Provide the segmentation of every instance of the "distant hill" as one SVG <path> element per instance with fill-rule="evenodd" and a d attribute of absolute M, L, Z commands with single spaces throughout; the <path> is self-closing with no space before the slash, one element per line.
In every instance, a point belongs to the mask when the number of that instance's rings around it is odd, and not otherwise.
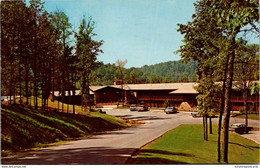
<path fill-rule="evenodd" d="M 140 68 L 133 68 L 135 67 L 125 69 L 124 74 L 124 83 L 159 83 L 180 82 L 191 82 L 196 81 L 196 76 L 195 72 L 197 67 L 197 62 L 191 61 L 190 61 L 186 64 L 182 63 L 179 61 L 168 61 L 170 62 L 166 62 L 148 66 L 149 65 L 146 65 Z M 97 78 L 92 82 L 92 85 L 106 85 L 113 84 L 114 80 L 116 79 L 118 75 L 117 68 L 115 64 L 104 64 L 102 63 L 101 67 L 94 72 L 94 76 Z"/>

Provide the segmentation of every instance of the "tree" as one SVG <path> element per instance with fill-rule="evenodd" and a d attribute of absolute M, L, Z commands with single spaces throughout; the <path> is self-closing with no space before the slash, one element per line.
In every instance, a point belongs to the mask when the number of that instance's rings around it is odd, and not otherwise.
<path fill-rule="evenodd" d="M 124 106 L 124 93 L 123 89 L 124 81 L 124 67 L 128 61 L 127 60 L 126 58 L 124 61 L 120 60 L 117 60 L 116 63 L 117 71 L 116 71 L 118 75 L 117 75 L 116 79 L 121 81 L 122 97 L 122 102 Z"/>
<path fill-rule="evenodd" d="M 2 58 L 1 65 L 1 73 L 2 77 L 1 84 L 1 93 L 5 95 L 13 96 L 13 104 L 15 104 L 15 95 L 18 94 L 20 95 L 20 103 L 22 100 L 22 96 L 24 93 L 23 87 L 25 87 L 25 94 L 27 99 L 26 104 L 28 104 L 29 91 L 28 87 L 30 76 L 29 70 L 30 68 L 28 60 L 29 60 L 30 47 L 31 35 L 30 31 L 32 27 L 31 27 L 29 15 L 30 13 L 24 2 L 20 1 L 2 1 L 1 4 L 1 54 Z M 11 100 L 10 98 L 10 103 L 12 103 Z"/>
<path fill-rule="evenodd" d="M 259 75 L 259 57 L 258 46 L 256 45 L 252 45 L 246 46 L 242 45 L 236 52 L 237 56 L 234 66 L 234 77 L 235 81 L 234 86 L 236 87 L 243 92 L 244 105 L 245 115 L 246 116 L 245 121 L 246 126 L 248 126 L 248 102 L 250 87 L 252 84 L 254 80 L 258 80 L 258 77 L 256 77 L 256 73 L 257 71 Z"/>
<path fill-rule="evenodd" d="M 185 25 L 179 25 L 179 29 L 180 33 L 185 35 L 184 38 L 185 45 L 181 46 L 179 52 L 182 57 L 182 61 L 186 63 L 190 60 L 198 61 L 198 67 L 196 71 L 197 77 L 198 86 L 196 89 L 201 93 L 197 96 L 199 111 L 203 117 L 204 133 L 204 139 L 207 140 L 207 133 L 208 135 L 207 126 L 207 118 L 211 112 L 216 112 L 216 93 L 215 95 L 216 87 L 215 82 L 217 81 L 216 74 L 221 72 L 222 67 L 219 63 L 220 59 L 216 56 L 219 56 L 218 41 L 222 39 L 221 30 L 216 25 L 216 21 L 208 15 L 209 9 L 205 1 L 201 1 L 195 4 L 195 8 L 196 14 L 192 15 L 193 21 Z"/>
<path fill-rule="evenodd" d="M 231 93 L 233 77 L 233 69 L 236 49 L 243 41 L 242 39 L 238 40 L 238 34 L 242 31 L 241 28 L 246 26 L 249 24 L 254 24 L 258 19 L 257 9 L 258 3 L 257 1 L 216 1 L 202 0 L 195 3 L 196 13 L 192 16 L 193 20 L 186 25 L 179 25 L 181 34 L 185 34 L 184 41 L 185 45 L 181 46 L 179 52 L 181 53 L 182 59 L 186 62 L 191 59 L 198 61 L 198 69 L 197 74 L 200 81 L 203 76 L 204 70 L 200 71 L 201 65 L 203 61 L 212 59 L 217 61 L 218 68 L 214 72 L 215 79 L 222 79 L 223 83 L 223 93 L 222 98 L 223 102 L 220 110 L 219 129 L 221 128 L 222 108 L 224 108 L 223 139 L 223 148 L 222 153 L 224 162 L 228 162 L 227 154 L 228 150 L 228 130 L 231 102 Z M 218 161 L 220 161 L 220 156 L 218 154 Z M 218 146 L 218 153 L 220 154 L 220 150 Z M 220 141 L 220 138 L 218 138 L 218 145 Z M 219 130 L 219 137 L 221 135 Z"/>
<path fill-rule="evenodd" d="M 239 45 L 235 42 L 238 35 L 242 30 L 242 28 L 250 24 L 254 26 L 254 23 L 258 21 L 258 5 L 259 7 L 258 1 L 253 0 L 241 1 L 231 1 L 233 0 L 225 1 L 218 1 L 214 0 L 209 4 L 212 6 L 211 11 L 211 16 L 217 18 L 217 25 L 224 30 L 224 34 L 227 39 L 225 47 L 221 48 L 222 52 L 226 54 L 228 58 L 227 75 L 226 79 L 225 96 L 224 108 L 223 137 L 223 149 L 222 153 L 224 162 L 228 163 L 228 135 L 229 123 L 231 103 L 231 95 L 233 76 L 233 72 L 234 62 L 236 54 L 236 49 Z"/>
<path fill-rule="evenodd" d="M 58 10 L 54 12 L 53 11 L 51 18 L 52 23 L 55 28 L 54 34 L 58 43 L 60 44 L 59 49 L 60 52 L 56 52 L 56 63 L 54 64 L 52 69 L 53 79 L 52 83 L 53 83 L 52 91 L 54 91 L 55 85 L 54 87 L 55 83 L 54 79 L 59 80 L 60 86 L 59 91 L 62 97 L 62 112 L 64 108 L 63 105 L 65 93 L 66 89 L 68 92 L 70 98 L 70 85 L 69 87 L 71 73 L 69 71 L 69 64 L 68 60 L 70 60 L 72 49 L 73 48 L 69 47 L 70 41 L 69 39 L 72 34 L 72 30 L 71 29 L 72 27 L 66 14 Z M 67 105 L 67 107 L 67 113 L 69 110 Z"/>
<path fill-rule="evenodd" d="M 100 62 L 97 61 L 97 57 L 100 53 L 104 53 L 103 52 L 100 48 L 103 43 L 103 41 L 96 41 L 92 38 L 96 35 L 93 31 L 94 31 L 94 20 L 93 22 L 91 17 L 87 23 L 85 17 L 83 17 L 81 24 L 80 24 L 78 33 L 75 33 L 76 41 L 76 54 L 77 60 L 75 64 L 75 65 L 80 76 L 80 88 L 82 96 L 82 108 L 85 108 L 85 111 L 87 111 L 87 105 L 89 105 L 89 112 L 91 109 L 90 98 L 89 89 L 90 83 L 92 79 L 92 72 L 100 66 Z"/>
<path fill-rule="evenodd" d="M 137 83 L 137 77 L 135 72 L 133 71 L 131 71 L 130 74 L 130 83 L 135 84 Z"/>
<path fill-rule="evenodd" d="M 39 43 L 40 42 L 39 38 L 40 34 L 40 27 L 41 25 L 40 24 L 42 15 L 46 14 L 44 10 L 43 3 L 39 0 L 31 0 L 30 3 L 29 9 L 30 11 L 30 20 L 32 25 L 31 46 L 31 51 L 32 55 L 30 65 L 32 66 L 33 76 L 34 96 L 34 102 L 35 110 L 38 110 L 38 97 L 39 85 L 39 81 L 40 73 L 37 71 L 39 70 L 38 67 L 39 66 L 41 62 L 41 58 L 39 57 L 42 57 L 40 47 L 41 47 Z"/>
<path fill-rule="evenodd" d="M 220 95 L 219 96 L 220 90 L 221 90 L 219 86 L 216 82 L 214 76 L 214 71 L 217 67 L 219 65 L 215 64 L 215 61 L 213 60 L 204 60 L 200 66 L 199 65 L 199 70 L 203 72 L 200 75 L 198 82 L 198 87 L 197 85 L 196 90 L 200 93 L 196 98 L 198 103 L 197 107 L 200 109 L 199 112 L 203 117 L 204 135 L 204 140 L 208 141 L 208 129 L 207 120 L 209 117 L 210 123 L 210 133 L 212 133 L 212 129 L 211 118 L 213 116 L 218 112 L 219 112 L 219 104 L 217 101 Z"/>

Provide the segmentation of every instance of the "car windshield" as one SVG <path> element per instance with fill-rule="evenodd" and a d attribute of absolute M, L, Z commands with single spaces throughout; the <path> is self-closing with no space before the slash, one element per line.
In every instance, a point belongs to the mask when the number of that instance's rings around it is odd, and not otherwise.
<path fill-rule="evenodd" d="M 135 107 L 137 105 L 133 104 L 129 107 Z"/>
<path fill-rule="evenodd" d="M 166 109 L 173 109 L 173 107 L 169 107 Z"/>
<path fill-rule="evenodd" d="M 233 128 L 244 127 L 245 127 L 245 124 L 233 124 L 231 127 Z"/>

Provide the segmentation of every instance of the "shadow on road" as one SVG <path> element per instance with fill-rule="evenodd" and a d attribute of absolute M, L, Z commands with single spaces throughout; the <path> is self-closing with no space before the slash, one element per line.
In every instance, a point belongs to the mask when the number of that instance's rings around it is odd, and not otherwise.
<path fill-rule="evenodd" d="M 2 164 L 15 165 L 23 164 L 24 165 L 42 165 L 75 164 L 85 164 L 83 165 L 90 164 L 124 164 L 126 161 L 130 156 L 136 149 L 132 148 L 121 148 L 99 147 L 91 147 L 89 148 L 77 148 L 73 149 L 55 150 L 46 150 L 33 151 L 22 156 L 18 158 L 2 158 Z"/>
<path fill-rule="evenodd" d="M 140 120 L 144 121 L 155 120 L 160 120 L 171 119 L 169 118 L 164 117 L 152 116 L 140 116 L 126 115 L 117 115 L 115 116 L 121 118 L 125 119 Z"/>
<path fill-rule="evenodd" d="M 175 153 L 166 151 L 158 150 L 151 150 L 143 149 L 138 151 L 134 154 L 134 157 L 128 159 L 126 163 L 127 164 L 188 164 L 185 162 L 177 161 L 163 158 L 155 157 L 155 156 L 159 154 L 162 155 L 172 155 L 190 157 L 194 157 L 194 155 L 187 154 L 183 153 Z M 136 158 L 135 156 L 137 155 L 141 155 L 145 157 L 140 157 Z"/>

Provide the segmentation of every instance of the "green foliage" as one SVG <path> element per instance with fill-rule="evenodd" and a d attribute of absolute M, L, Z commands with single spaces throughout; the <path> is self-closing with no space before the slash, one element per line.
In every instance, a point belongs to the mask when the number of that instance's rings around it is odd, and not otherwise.
<path fill-rule="evenodd" d="M 199 137 L 203 136 L 203 125 L 182 125 L 168 132 L 161 137 L 143 147 L 138 151 L 137 156 L 133 156 L 129 162 L 131 164 L 213 164 L 217 164 L 216 153 L 216 142 L 217 134 L 209 134 L 209 141 L 204 141 Z M 231 133 L 229 143 L 230 151 L 229 155 L 230 159 L 230 163 L 234 164 L 251 163 L 259 163 L 259 146 L 258 144 L 243 137 L 237 134 Z M 213 124 L 213 132 L 217 132 L 217 126 Z"/>
<path fill-rule="evenodd" d="M 250 88 L 250 93 L 251 95 L 255 94 L 259 94 L 259 83 L 253 83 Z"/>
<path fill-rule="evenodd" d="M 190 61 L 186 64 L 184 64 L 179 61 L 171 61 L 163 63 L 148 66 L 144 66 L 140 68 L 136 68 L 132 67 L 133 68 L 124 69 L 124 83 L 134 84 L 139 83 L 159 83 L 182 82 L 192 82 L 196 81 L 196 77 L 195 73 L 198 64 L 194 61 Z M 94 79 L 91 84 L 94 85 L 106 85 L 113 84 L 115 78 L 116 80 L 117 76 L 117 69 L 115 64 L 104 64 L 102 63 L 100 67 L 92 73 L 99 78 Z"/>
<path fill-rule="evenodd" d="M 199 106 L 203 114 L 208 114 L 214 106 L 215 102 L 211 100 L 211 96 L 213 96 L 215 91 L 213 85 L 215 81 L 223 81 L 224 89 L 222 89 L 223 93 L 224 101 L 220 111 L 224 111 L 225 116 L 223 124 L 224 129 L 222 157 L 224 162 L 228 163 L 228 125 L 230 116 L 232 81 L 233 81 L 234 65 L 235 58 L 240 55 L 237 52 L 240 46 L 246 44 L 246 42 L 243 38 L 239 36 L 239 33 L 243 31 L 242 28 L 246 28 L 245 33 L 255 31 L 259 32 L 258 28 L 255 27 L 259 18 L 258 13 L 259 2 L 255 0 L 249 1 L 217 0 L 202 0 L 195 3 L 195 13 L 192 17 L 192 22 L 188 22 L 186 25 L 179 24 L 179 32 L 184 35 L 184 45 L 182 45 L 178 51 L 180 54 L 184 62 L 191 60 L 198 61 L 198 66 L 197 73 L 199 86 L 198 89 L 202 94 L 198 96 Z M 220 143 L 220 139 L 218 139 L 218 147 Z M 252 28 L 249 31 L 247 26 Z M 220 136 L 220 128 L 219 130 L 219 138 Z M 220 124 L 221 126 L 221 120 L 219 120 Z"/>
<path fill-rule="evenodd" d="M 103 52 L 100 48 L 103 43 L 103 41 L 97 41 L 93 40 L 93 38 L 96 34 L 93 32 L 94 28 L 94 21 L 92 21 L 92 17 L 91 19 L 90 17 L 88 22 L 86 22 L 85 16 L 82 20 L 81 24 L 80 24 L 78 33 L 75 33 L 76 40 L 76 54 L 77 60 L 74 65 L 76 68 L 78 72 L 80 79 L 80 88 L 82 95 L 82 107 L 84 107 L 87 111 L 87 105 L 90 105 L 90 100 L 89 89 L 90 83 L 93 79 L 92 71 L 96 69 L 100 66 L 100 62 L 97 61 L 97 56 L 101 53 Z"/>

